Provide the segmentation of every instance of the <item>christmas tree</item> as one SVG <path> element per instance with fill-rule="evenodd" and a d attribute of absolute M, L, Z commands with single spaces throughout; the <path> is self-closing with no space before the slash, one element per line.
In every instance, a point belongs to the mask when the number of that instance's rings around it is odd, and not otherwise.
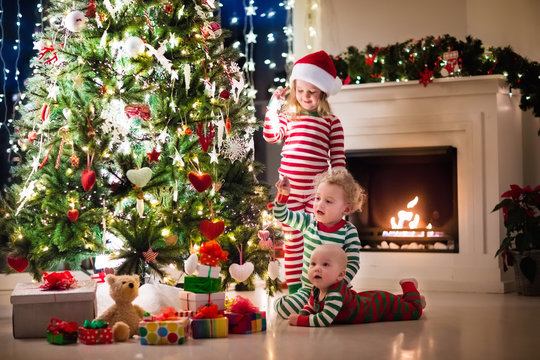
<path fill-rule="evenodd" d="M 234 282 L 227 269 L 234 263 L 252 262 L 254 272 L 245 282 L 251 288 L 255 274 L 265 277 L 273 248 L 259 246 L 257 236 L 268 197 L 267 186 L 258 183 L 256 177 L 262 166 L 255 162 L 251 145 L 254 132 L 258 126 L 251 101 L 244 93 L 244 80 L 237 51 L 222 44 L 228 32 L 221 28 L 215 15 L 217 3 L 212 0 L 58 0 L 51 3 L 44 18 L 50 25 L 37 35 L 34 44 L 38 54 L 31 64 L 33 75 L 28 79 L 25 93 L 18 107 L 15 139 L 20 147 L 12 176 L 13 184 L 5 193 L 0 220 L 0 239 L 12 268 L 28 268 L 35 278 L 62 262 L 77 268 L 83 259 L 107 252 L 121 261 L 117 273 L 156 274 L 163 277 L 165 267 L 173 265 L 182 270 L 184 260 L 205 241 L 215 239 L 230 255 L 223 267 L 223 288 Z M 120 241 L 121 246 L 113 251 L 107 247 L 107 242 Z M 268 280 L 274 290 L 278 280 Z"/>

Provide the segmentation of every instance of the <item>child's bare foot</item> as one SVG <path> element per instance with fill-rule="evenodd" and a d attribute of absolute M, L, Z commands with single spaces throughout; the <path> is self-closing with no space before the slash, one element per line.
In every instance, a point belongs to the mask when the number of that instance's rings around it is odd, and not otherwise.
<path fill-rule="evenodd" d="M 426 306 L 426 301 L 425 296 L 421 295 L 420 295 L 422 307 L 424 309 Z"/>

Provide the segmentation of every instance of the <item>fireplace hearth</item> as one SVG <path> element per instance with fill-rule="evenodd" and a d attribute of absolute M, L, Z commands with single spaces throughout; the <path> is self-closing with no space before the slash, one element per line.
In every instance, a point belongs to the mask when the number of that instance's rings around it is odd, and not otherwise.
<path fill-rule="evenodd" d="M 367 251 L 445 252 L 458 252 L 457 159 L 457 148 L 450 146 L 444 147 L 431 147 L 352 150 L 346 152 L 347 166 L 351 173 L 366 190 L 368 195 L 367 205 L 362 211 L 350 215 L 349 219 L 357 228 L 362 244 L 362 250 Z"/>

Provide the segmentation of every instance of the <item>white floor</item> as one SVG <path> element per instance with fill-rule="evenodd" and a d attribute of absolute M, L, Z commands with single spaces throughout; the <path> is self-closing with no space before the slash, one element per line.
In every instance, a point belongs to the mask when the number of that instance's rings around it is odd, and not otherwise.
<path fill-rule="evenodd" d="M 231 335 L 227 338 L 189 340 L 181 346 L 142 346 L 134 338 L 128 343 L 89 346 L 81 344 L 61 346 L 48 344 L 45 339 L 14 339 L 12 335 L 10 293 L 4 290 L 0 295 L 0 354 L 2 359 L 93 359 L 195 359 L 199 360 L 210 359 L 331 359 L 340 360 L 346 358 L 379 359 L 435 359 L 439 360 L 482 359 L 540 359 L 540 297 L 528 297 L 512 294 L 490 294 L 430 292 L 425 294 L 428 304 L 423 316 L 419 321 L 415 321 L 333 326 L 329 328 L 309 328 L 291 327 L 284 321 L 276 319 L 275 313 L 268 311 L 268 331 L 249 335 Z M 255 291 L 240 294 L 251 299 L 255 305 L 268 309 L 273 302 L 261 288 Z"/>

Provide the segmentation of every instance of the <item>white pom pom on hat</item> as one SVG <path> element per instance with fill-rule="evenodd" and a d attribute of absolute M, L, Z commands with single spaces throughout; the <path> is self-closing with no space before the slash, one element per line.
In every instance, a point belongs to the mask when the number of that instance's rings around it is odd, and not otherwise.
<path fill-rule="evenodd" d="M 342 84 L 341 80 L 337 76 L 337 72 L 331 57 L 323 50 L 307 55 L 295 62 L 289 81 L 291 84 L 293 80 L 298 79 L 309 82 L 316 86 L 328 95 L 334 95 L 340 91 Z"/>

